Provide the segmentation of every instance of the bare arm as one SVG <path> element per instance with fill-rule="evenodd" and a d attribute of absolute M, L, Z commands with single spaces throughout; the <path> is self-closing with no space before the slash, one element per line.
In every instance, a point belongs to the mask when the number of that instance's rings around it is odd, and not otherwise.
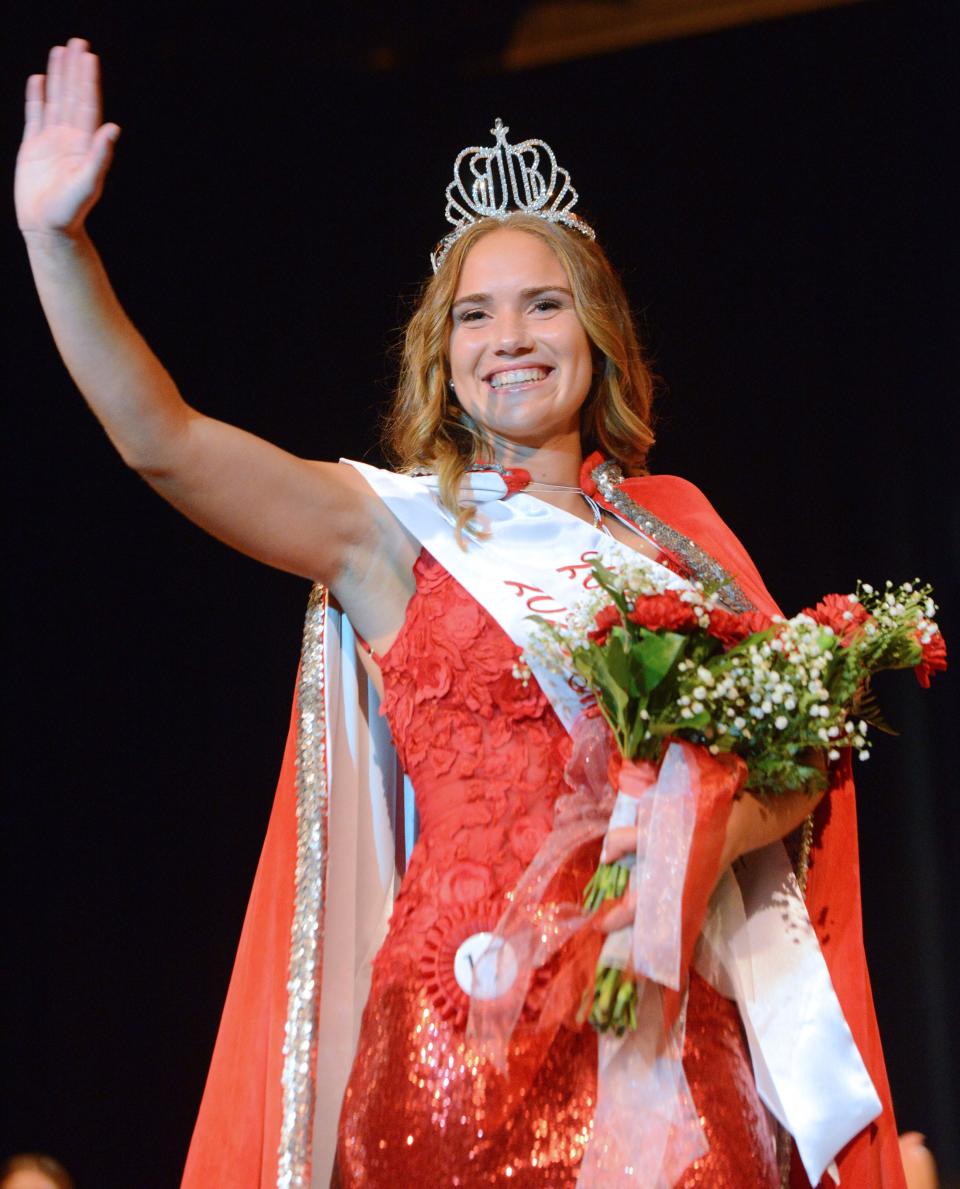
<path fill-rule="evenodd" d="M 123 311 L 83 222 L 100 195 L 119 128 L 101 123 L 98 61 L 81 39 L 51 50 L 47 76 L 35 75 L 28 80 L 24 137 L 17 161 L 16 208 L 40 299 L 58 348 L 74 380 L 126 463 L 140 473 L 163 497 L 212 534 L 266 563 L 330 584 L 349 602 L 352 584 L 369 582 L 372 559 L 398 532 L 353 468 L 301 460 L 242 430 L 202 415 L 183 400 L 174 382 Z"/>
<path fill-rule="evenodd" d="M 785 837 L 799 827 L 820 801 L 825 792 L 811 794 L 803 790 L 782 794 L 764 801 L 750 793 L 744 793 L 734 801 L 728 822 L 724 846 L 719 867 L 720 872 L 742 855 Z M 809 759 L 810 766 L 817 768 L 825 773 L 826 768 L 822 753 L 817 751 Z"/>
<path fill-rule="evenodd" d="M 735 799 L 728 819 L 723 849 L 718 868 L 717 877 L 742 855 L 785 837 L 798 827 L 817 806 L 825 792 L 811 793 L 801 790 L 780 794 L 765 801 L 746 791 Z M 636 849 L 637 835 L 635 827 L 624 827 L 610 831 L 604 843 L 604 861 L 612 862 Z M 633 922 L 636 895 L 631 891 L 604 918 L 599 927 L 604 932 L 611 932 Z M 825 774 L 826 766 L 822 752 L 816 751 L 804 757 L 806 763 Z"/>

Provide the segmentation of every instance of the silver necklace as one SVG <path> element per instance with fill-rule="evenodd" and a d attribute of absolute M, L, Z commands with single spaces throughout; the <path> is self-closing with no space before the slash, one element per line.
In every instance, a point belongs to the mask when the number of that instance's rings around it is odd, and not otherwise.
<path fill-rule="evenodd" d="M 578 485 L 555 484 L 531 481 L 524 490 L 531 492 L 538 490 L 553 492 L 569 492 L 578 494 L 584 499 L 592 511 L 595 528 L 605 534 L 612 537 L 613 535 L 603 518 L 603 510 L 599 504 Z"/>

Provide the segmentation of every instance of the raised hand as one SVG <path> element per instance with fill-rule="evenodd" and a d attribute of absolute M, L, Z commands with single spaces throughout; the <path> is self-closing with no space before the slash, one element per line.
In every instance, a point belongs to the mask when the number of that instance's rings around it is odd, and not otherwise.
<path fill-rule="evenodd" d="M 24 135 L 18 155 L 15 182 L 15 199 L 18 223 L 24 233 L 76 235 L 100 195 L 120 128 L 114 123 L 101 124 L 101 103 L 98 60 L 84 39 L 73 38 L 65 46 L 55 46 L 50 51 L 47 74 L 31 75 L 27 83 Z"/>

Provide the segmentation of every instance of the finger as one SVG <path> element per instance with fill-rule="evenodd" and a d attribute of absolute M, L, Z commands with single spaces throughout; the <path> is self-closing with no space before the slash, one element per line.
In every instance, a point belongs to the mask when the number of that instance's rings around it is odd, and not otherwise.
<path fill-rule="evenodd" d="M 597 926 L 601 933 L 608 934 L 629 926 L 633 919 L 631 911 L 623 904 L 617 904 L 604 918 Z"/>
<path fill-rule="evenodd" d="M 110 123 L 99 128 L 94 135 L 85 166 L 86 180 L 92 193 L 98 193 L 102 187 L 104 178 L 112 162 L 115 144 L 121 132 L 118 125 Z"/>
<path fill-rule="evenodd" d="M 79 97 L 74 115 L 77 127 L 92 136 L 101 123 L 101 102 L 99 72 L 99 61 L 96 55 L 85 51 L 81 59 L 81 85 Z"/>
<path fill-rule="evenodd" d="M 62 98 L 62 118 L 64 122 L 74 127 L 78 126 L 78 110 L 82 101 L 83 81 L 83 58 L 89 44 L 83 39 L 71 38 L 67 42 L 64 66 L 64 76 Z"/>
<path fill-rule="evenodd" d="M 636 849 L 637 841 L 637 832 L 636 827 L 627 826 L 616 828 L 610 831 L 605 838 L 601 854 L 601 862 L 611 863 L 627 854 L 633 853 Z"/>
<path fill-rule="evenodd" d="M 610 909 L 598 923 L 597 928 L 604 933 L 609 933 L 631 925 L 635 916 L 636 902 L 635 894 L 631 891 Z"/>
<path fill-rule="evenodd" d="M 46 101 L 44 113 L 44 127 L 59 123 L 61 118 L 61 99 L 63 88 L 63 64 L 65 52 L 65 46 L 54 46 L 49 53 L 46 83 Z"/>
<path fill-rule="evenodd" d="M 24 130 L 23 137 L 24 141 L 40 132 L 43 126 L 44 97 L 45 89 L 45 76 L 41 74 L 35 74 L 28 78 L 26 88 Z"/>

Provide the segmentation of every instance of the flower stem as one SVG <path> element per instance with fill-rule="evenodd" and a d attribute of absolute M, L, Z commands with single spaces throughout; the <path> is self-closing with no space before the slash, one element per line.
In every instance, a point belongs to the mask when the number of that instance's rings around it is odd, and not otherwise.
<path fill-rule="evenodd" d="M 616 967 L 598 967 L 596 978 L 593 1005 L 590 1015 L 590 1022 L 599 1033 L 612 1030 L 619 1036 L 636 1027 L 637 990 L 634 978 Z"/>
<path fill-rule="evenodd" d="M 624 894 L 629 880 L 630 868 L 618 862 L 608 864 L 601 863 L 586 886 L 583 896 L 583 903 L 586 910 L 592 912 L 608 899 L 616 899 Z"/>

